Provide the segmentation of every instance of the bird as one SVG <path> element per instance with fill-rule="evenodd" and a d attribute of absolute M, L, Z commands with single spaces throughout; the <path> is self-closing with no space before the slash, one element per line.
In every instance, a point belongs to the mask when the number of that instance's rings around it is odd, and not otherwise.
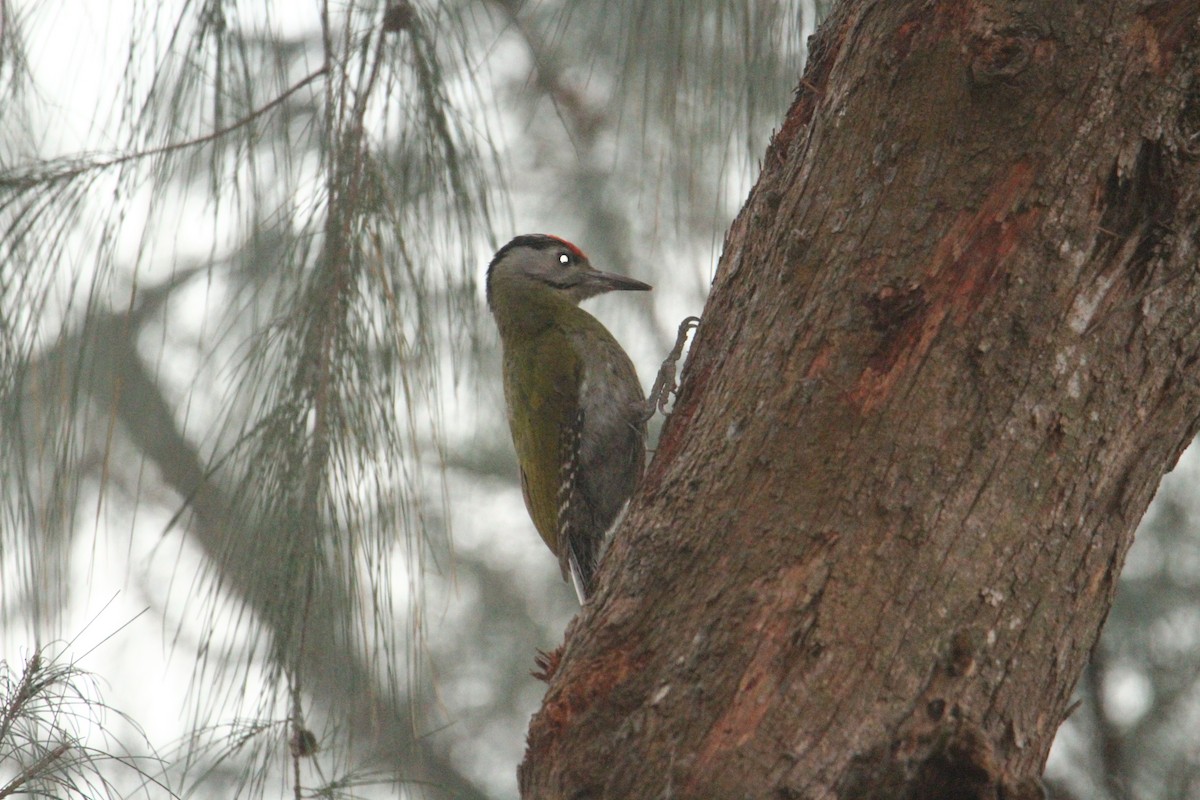
<path fill-rule="evenodd" d="M 653 287 L 639 280 L 595 269 L 581 249 L 558 236 L 527 233 L 514 238 L 496 252 L 487 269 L 486 298 L 501 338 L 504 395 L 526 508 L 540 536 L 558 560 L 565 581 L 569 576 L 582 606 L 594 592 L 597 566 L 609 533 L 640 482 L 646 459 L 646 422 L 651 414 L 633 363 L 609 330 L 578 304 L 585 299 L 614 290 L 647 291 Z"/>

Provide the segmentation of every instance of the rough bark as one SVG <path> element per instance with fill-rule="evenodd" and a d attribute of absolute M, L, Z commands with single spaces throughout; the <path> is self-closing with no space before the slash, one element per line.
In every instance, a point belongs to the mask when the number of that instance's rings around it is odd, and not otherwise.
<path fill-rule="evenodd" d="M 1047 752 L 1104 619 L 1132 533 L 1161 478 L 1196 432 L 1200 407 L 1200 224 L 1199 0 L 1106 2 L 843 2 L 821 29 L 794 104 L 766 154 L 760 179 L 731 230 L 675 411 L 633 507 L 601 568 L 599 592 L 569 631 L 563 658 L 532 726 L 520 779 L 524 798 L 1019 798 L 1036 796 Z"/>

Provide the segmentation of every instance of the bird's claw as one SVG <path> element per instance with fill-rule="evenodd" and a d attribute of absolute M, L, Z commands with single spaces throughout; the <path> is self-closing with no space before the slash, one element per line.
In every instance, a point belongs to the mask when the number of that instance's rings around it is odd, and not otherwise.
<path fill-rule="evenodd" d="M 682 356 L 690 332 L 698 328 L 701 322 L 700 317 L 688 316 L 680 323 L 675 344 L 661 366 L 648 398 L 645 416 L 647 420 L 652 417 L 656 410 L 666 414 L 671 395 L 678 396 L 677 365 Z"/>

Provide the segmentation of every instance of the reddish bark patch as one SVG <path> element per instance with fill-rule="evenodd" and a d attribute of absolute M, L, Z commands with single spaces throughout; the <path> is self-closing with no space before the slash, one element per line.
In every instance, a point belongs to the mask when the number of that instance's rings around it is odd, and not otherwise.
<path fill-rule="evenodd" d="M 977 212 L 963 211 L 938 243 L 921 284 L 923 303 L 919 308 L 911 309 L 906 319 L 886 332 L 878 349 L 868 357 L 866 366 L 850 396 L 851 401 L 864 415 L 875 409 L 889 398 L 900 377 L 922 361 L 947 319 L 960 327 L 1001 282 L 1004 263 L 1041 215 L 1037 210 L 1016 210 L 1032 182 L 1034 169 L 1026 162 L 1018 162 L 989 190 Z"/>
<path fill-rule="evenodd" d="M 910 19 L 899 26 L 892 41 L 892 53 L 897 59 L 902 60 L 906 58 L 912 50 L 915 37 L 923 27 L 924 19 Z"/>
<path fill-rule="evenodd" d="M 530 672 L 531 676 L 540 681 L 549 683 L 556 672 L 561 661 L 563 650 L 561 646 L 549 652 L 538 650 L 535 657 L 536 670 Z"/>
<path fill-rule="evenodd" d="M 829 76 L 845 41 L 848 27 L 844 23 L 839 29 L 827 35 L 832 39 L 831 45 L 815 47 L 809 61 L 809 65 L 796 90 L 796 98 L 788 111 L 782 126 L 774 135 L 767 149 L 768 163 L 784 164 L 790 154 L 792 144 L 801 131 L 805 129 L 812 120 L 817 104 L 824 95 Z M 825 44 L 823 38 L 819 44 Z"/>
<path fill-rule="evenodd" d="M 833 343 L 826 343 L 817 353 L 809 365 L 804 376 L 807 381 L 817 377 L 823 373 L 829 366 L 834 349 Z"/>
<path fill-rule="evenodd" d="M 740 640 L 755 643 L 755 647 L 725 711 L 710 729 L 699 747 L 694 769 L 685 796 L 703 796 L 702 787 L 711 786 L 722 774 L 728 759 L 756 735 L 763 718 L 775 705 L 775 698 L 786 672 L 786 656 L 793 646 L 794 616 L 785 612 L 795 608 L 804 596 L 812 593 L 813 562 L 805 562 L 782 569 L 759 584 L 755 593 L 764 600 L 748 623 L 748 631 Z"/>
<path fill-rule="evenodd" d="M 939 39 L 952 30 L 961 30 L 968 24 L 975 4 L 961 0 L 950 0 L 946 2 L 919 5 L 911 9 L 911 13 L 898 25 L 890 43 L 892 56 L 900 60 L 907 58 L 912 51 L 925 44 L 917 41 L 921 34 L 926 34 L 926 41 Z"/>
<path fill-rule="evenodd" d="M 1130 35 L 1138 50 L 1144 52 L 1147 63 L 1156 74 L 1163 76 L 1173 65 L 1176 54 L 1197 35 L 1196 19 L 1200 17 L 1200 0 L 1169 0 L 1151 5 L 1136 17 Z"/>
<path fill-rule="evenodd" d="M 803 82 L 797 97 L 790 108 L 781 127 L 774 135 L 768 147 L 767 155 L 777 164 L 785 164 L 791 152 L 791 145 L 797 136 L 810 122 L 814 112 L 819 90 Z"/>
<path fill-rule="evenodd" d="M 536 751 L 541 743 L 553 747 L 577 717 L 608 697 L 614 688 L 625 681 L 644 666 L 644 658 L 635 658 L 627 649 L 615 649 L 604 652 L 600 657 L 572 667 L 567 674 L 564 682 L 551 689 L 540 713 L 531 724 L 529 750 Z"/>

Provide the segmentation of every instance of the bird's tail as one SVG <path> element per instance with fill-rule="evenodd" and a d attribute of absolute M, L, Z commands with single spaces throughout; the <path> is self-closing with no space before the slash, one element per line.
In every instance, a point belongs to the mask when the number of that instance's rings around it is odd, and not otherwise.
<path fill-rule="evenodd" d="M 581 605 L 590 597 L 593 591 L 596 563 L 594 556 L 590 553 L 581 553 L 579 544 L 568 541 L 568 558 L 572 583 Z"/>

